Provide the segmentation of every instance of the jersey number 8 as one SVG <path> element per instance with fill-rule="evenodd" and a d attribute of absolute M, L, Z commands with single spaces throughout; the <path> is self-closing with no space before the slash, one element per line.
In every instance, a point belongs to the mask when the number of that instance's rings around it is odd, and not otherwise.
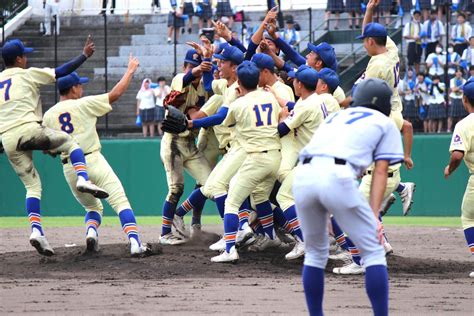
<path fill-rule="evenodd" d="M 71 122 L 71 117 L 70 113 L 67 112 L 62 114 L 59 117 L 59 122 L 61 125 L 61 129 L 62 131 L 67 133 L 70 134 L 74 132 L 74 127 L 72 123 Z"/>

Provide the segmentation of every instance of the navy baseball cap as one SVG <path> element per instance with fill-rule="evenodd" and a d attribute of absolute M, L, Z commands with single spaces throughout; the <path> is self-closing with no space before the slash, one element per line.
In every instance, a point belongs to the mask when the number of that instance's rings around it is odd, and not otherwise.
<path fill-rule="evenodd" d="M 338 67 L 335 51 L 333 47 L 329 44 L 326 42 L 322 42 L 321 44 L 315 45 L 311 43 L 307 44 L 308 49 L 314 52 L 319 55 L 319 56 L 326 66 L 334 70 L 335 71 L 337 71 L 337 65 Z"/>
<path fill-rule="evenodd" d="M 195 49 L 191 49 L 186 52 L 185 60 L 184 61 L 195 66 L 197 66 L 201 64 L 201 57 L 197 52 Z"/>
<path fill-rule="evenodd" d="M 256 64 L 253 62 L 246 60 L 241 63 L 237 68 L 237 75 L 239 80 L 243 85 L 243 86 L 248 88 L 257 87 L 259 81 L 260 71 Z"/>
<path fill-rule="evenodd" d="M 33 48 L 27 47 L 25 47 L 21 40 L 17 39 L 7 41 L 2 48 L 2 57 L 5 59 L 9 59 L 18 57 L 33 52 Z"/>
<path fill-rule="evenodd" d="M 291 78 L 295 78 L 304 83 L 316 87 L 319 76 L 317 71 L 311 67 L 306 65 L 300 65 L 296 71 L 289 71 L 288 76 Z"/>
<path fill-rule="evenodd" d="M 333 90 L 337 89 L 340 83 L 339 78 L 336 72 L 331 69 L 327 68 L 322 68 L 318 73 L 318 78 L 322 80 Z"/>
<path fill-rule="evenodd" d="M 474 79 L 470 79 L 464 84 L 463 88 L 463 92 L 466 97 L 472 100 L 473 98 L 474 100 Z"/>
<path fill-rule="evenodd" d="M 373 23 L 368 23 L 364 28 L 362 35 L 358 36 L 357 39 L 363 39 L 369 37 L 386 37 L 388 34 L 386 29 L 383 25 L 378 23 L 372 22 Z"/>
<path fill-rule="evenodd" d="M 224 61 L 230 61 L 234 63 L 235 64 L 241 64 L 244 59 L 244 55 L 242 51 L 239 49 L 233 46 L 229 46 L 222 49 L 222 51 L 218 54 L 214 54 L 213 57 Z"/>
<path fill-rule="evenodd" d="M 78 72 L 72 72 L 72 73 L 66 76 L 59 78 L 57 82 L 59 92 L 60 91 L 67 90 L 78 84 L 84 84 L 89 82 L 89 79 L 86 77 L 81 77 L 76 73 Z"/>
<path fill-rule="evenodd" d="M 224 48 L 226 48 L 230 46 L 231 45 L 227 42 L 223 42 L 225 43 L 220 43 L 217 47 L 217 49 L 215 53 L 218 54 L 220 54 Z"/>
<path fill-rule="evenodd" d="M 273 59 L 269 55 L 262 53 L 257 53 L 252 57 L 251 61 L 255 63 L 259 69 L 263 70 L 264 69 L 268 69 L 273 71 L 275 67 L 275 63 Z"/>

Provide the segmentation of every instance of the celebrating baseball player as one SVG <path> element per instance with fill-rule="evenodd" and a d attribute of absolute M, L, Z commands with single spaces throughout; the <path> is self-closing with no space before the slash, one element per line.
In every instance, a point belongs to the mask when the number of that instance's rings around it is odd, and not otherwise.
<path fill-rule="evenodd" d="M 297 167 L 293 189 L 297 212 L 301 223 L 306 249 L 303 272 L 303 281 L 308 308 L 311 315 L 322 315 L 322 305 L 324 286 L 324 271 L 327 262 L 329 246 L 328 240 L 327 217 L 331 212 L 346 233 L 347 232 L 361 252 L 366 271 L 366 288 L 375 315 L 388 315 L 388 277 L 385 254 L 382 244 L 382 226 L 378 219 L 379 211 L 386 185 L 389 165 L 402 162 L 404 158 L 399 131 L 389 116 L 392 90 L 387 83 L 379 79 L 370 78 L 361 82 L 355 93 L 352 108 L 331 114 L 314 134 L 311 141 L 300 154 L 301 165 Z M 375 162 L 369 203 L 359 192 L 357 178 L 363 174 L 368 166 Z"/>
<path fill-rule="evenodd" d="M 139 237 L 135 217 L 120 181 L 107 161 L 100 152 L 101 146 L 96 129 L 96 123 L 98 118 L 112 111 L 111 103 L 117 101 L 126 91 L 139 64 L 137 59 L 130 56 L 127 70 L 123 77 L 109 93 L 98 95 L 83 97 L 83 85 L 89 81 L 87 77 L 80 77 L 74 72 L 58 80 L 58 86 L 60 97 L 60 101 L 46 112 L 43 119 L 43 124 L 53 130 L 66 132 L 82 146 L 88 161 L 92 165 L 89 169 L 89 178 L 95 183 L 106 189 L 109 194 L 107 201 L 119 216 L 122 227 L 130 242 L 130 251 L 132 256 L 142 255 L 148 251 L 146 245 L 142 244 Z M 86 238 L 87 250 L 95 252 L 99 251 L 98 231 L 102 218 L 103 206 L 100 200 L 77 190 L 74 184 L 76 176 L 71 162 L 66 155 L 62 153 L 61 158 L 64 174 L 73 194 L 79 203 L 85 208 Z"/>
<path fill-rule="evenodd" d="M 41 86 L 53 83 L 59 78 L 66 76 L 71 73 L 86 61 L 95 52 L 95 46 L 89 35 L 82 54 L 61 66 L 57 68 L 27 68 L 27 54 L 33 52 L 32 48 L 27 47 L 19 40 L 12 40 L 5 43 L 2 49 L 2 56 L 6 69 L 0 73 L 0 134 L 6 154 L 13 168 L 26 188 L 26 209 L 32 230 L 30 237 L 30 243 L 41 255 L 52 256 L 54 252 L 44 235 L 41 220 L 41 209 L 40 204 L 42 188 L 38 173 L 34 166 L 32 155 L 34 150 L 40 150 L 55 154 L 63 153 L 71 163 L 71 171 L 75 176 L 75 188 L 80 192 L 91 194 L 98 198 L 108 198 L 108 193 L 89 181 L 84 153 L 68 134 L 64 131 L 56 131 L 39 124 L 42 120 L 42 112 L 39 91 Z M 65 116 L 64 125 L 69 126 Z"/>

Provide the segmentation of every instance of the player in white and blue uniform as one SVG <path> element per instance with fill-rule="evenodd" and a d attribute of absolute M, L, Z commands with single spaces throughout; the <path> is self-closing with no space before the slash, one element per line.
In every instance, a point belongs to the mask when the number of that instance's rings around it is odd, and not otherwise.
<path fill-rule="evenodd" d="M 366 272 L 366 288 L 375 315 L 388 315 L 388 275 L 384 248 L 381 243 L 383 239 L 382 226 L 378 219 L 379 211 L 387 181 L 387 170 L 389 165 L 402 162 L 404 157 L 399 131 L 392 120 L 388 118 L 390 114 L 390 101 L 392 90 L 387 83 L 379 79 L 369 78 L 360 83 L 354 97 L 353 108 L 330 115 L 315 133 L 311 141 L 300 153 L 300 164 L 297 168 L 293 188 L 297 212 L 301 225 L 305 242 L 305 256 L 303 274 L 303 283 L 309 311 L 311 315 L 323 315 L 322 306 L 324 283 L 324 272 L 329 252 L 327 218 L 331 212 L 341 227 L 351 238 L 359 249 Z M 357 178 L 363 175 L 368 166 L 375 162 L 369 203 L 359 191 Z"/>

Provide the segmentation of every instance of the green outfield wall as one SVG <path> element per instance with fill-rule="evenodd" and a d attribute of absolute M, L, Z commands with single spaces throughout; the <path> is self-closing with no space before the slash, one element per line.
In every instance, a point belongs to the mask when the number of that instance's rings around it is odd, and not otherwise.
<path fill-rule="evenodd" d="M 448 180 L 443 179 L 443 171 L 449 159 L 448 149 L 450 140 L 450 135 L 423 135 L 415 137 L 413 152 L 415 167 L 412 171 L 402 170 L 402 180 L 416 182 L 417 186 L 412 214 L 420 216 L 459 216 L 462 198 L 469 173 L 464 165 Z M 116 140 L 103 140 L 103 153 L 121 180 L 134 210 L 139 215 L 161 215 L 161 208 L 167 192 L 167 187 L 164 169 L 160 159 L 160 140 Z M 46 216 L 64 216 L 81 215 L 84 211 L 71 194 L 62 173 L 62 166 L 58 158 L 53 158 L 36 151 L 34 155 L 34 160 L 41 177 L 43 188 L 42 213 Z M 24 201 L 25 191 L 20 181 L 13 171 L 5 155 L 1 154 L 0 159 L 0 216 L 24 216 Z M 187 175 L 184 198 L 194 189 L 194 181 Z M 205 214 L 216 214 L 214 203 L 210 202 L 206 204 Z M 401 214 L 401 207 L 398 201 L 389 214 Z M 105 214 L 114 214 L 110 207 L 106 205 Z"/>

